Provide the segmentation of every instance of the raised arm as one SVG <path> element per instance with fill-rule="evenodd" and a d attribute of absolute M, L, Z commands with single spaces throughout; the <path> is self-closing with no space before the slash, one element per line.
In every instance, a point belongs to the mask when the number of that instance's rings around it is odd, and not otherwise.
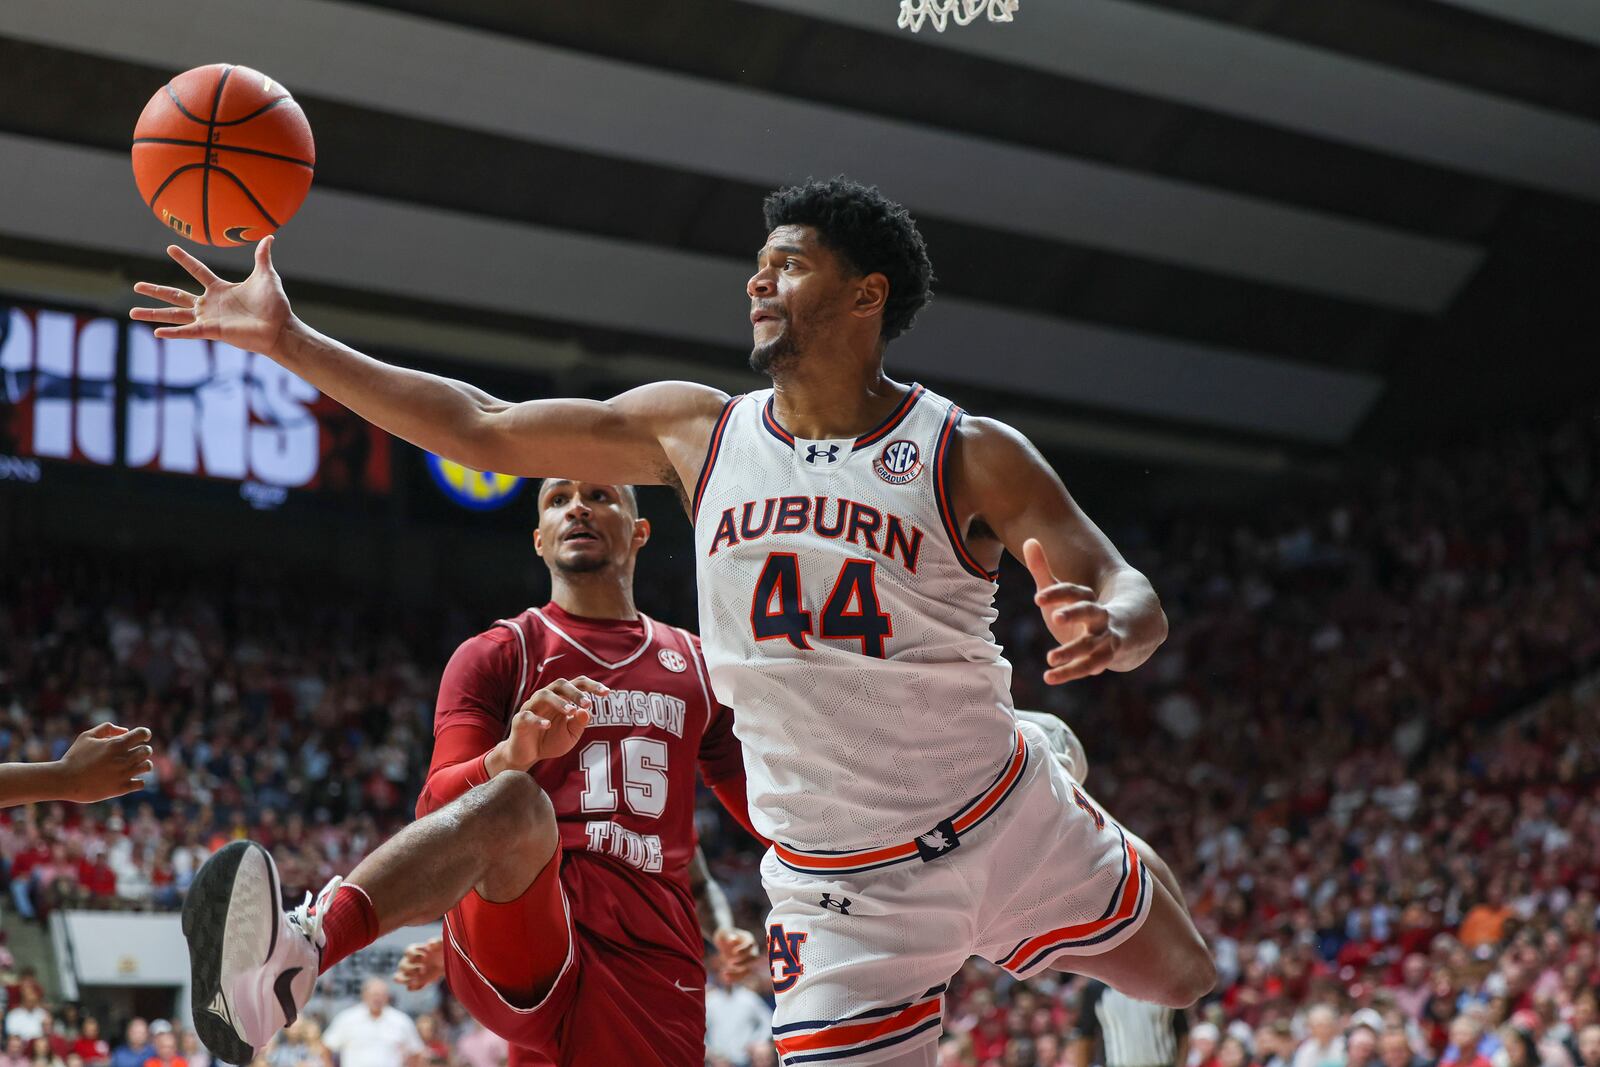
<path fill-rule="evenodd" d="M 257 244 L 253 274 L 240 283 L 227 282 L 176 244 L 167 251 L 201 286 L 201 293 L 141 282 L 134 291 L 168 303 L 168 307 L 132 309 L 133 319 L 157 324 L 156 337 L 216 340 L 268 356 L 375 425 L 424 449 L 477 470 L 525 476 L 557 475 L 599 482 L 682 486 L 696 475 L 716 417 L 727 397 L 717 389 L 688 382 L 662 382 L 636 388 L 609 400 L 545 399 L 515 403 L 502 401 L 464 382 L 384 363 L 313 330 L 295 316 L 271 260 L 272 236 Z"/>
<path fill-rule="evenodd" d="M 1058 644 L 1047 656 L 1046 684 L 1057 684 L 1109 670 L 1129 671 L 1142 664 L 1167 637 L 1167 621 L 1151 582 L 1124 559 L 1114 545 L 1073 500 L 1061 480 L 1029 441 L 1009 426 L 991 419 L 965 418 L 953 457 L 952 501 L 973 550 L 997 562 L 1002 547 L 1027 566 L 1037 585 L 1035 601 Z"/>

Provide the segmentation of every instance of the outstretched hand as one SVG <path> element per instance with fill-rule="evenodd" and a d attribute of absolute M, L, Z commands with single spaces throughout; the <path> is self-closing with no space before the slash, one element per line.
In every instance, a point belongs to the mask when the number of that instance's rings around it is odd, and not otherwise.
<path fill-rule="evenodd" d="M 200 339 L 217 341 L 271 356 L 293 316 L 280 279 L 271 262 L 272 236 L 265 237 L 256 245 L 254 271 L 242 282 L 226 282 L 192 254 L 177 245 L 168 246 L 167 253 L 201 285 L 200 293 L 141 281 L 133 287 L 138 294 L 167 302 L 167 307 L 140 307 L 130 310 L 131 319 L 160 324 L 154 334 L 163 339 Z"/>
<path fill-rule="evenodd" d="M 1087 586 L 1058 580 L 1051 568 L 1039 540 L 1030 538 L 1024 544 L 1024 560 L 1037 585 L 1035 600 L 1057 645 L 1046 656 L 1048 668 L 1042 677 L 1047 684 L 1054 685 L 1102 673 L 1112 662 L 1124 638 L 1107 607 L 1098 602 L 1096 591 Z"/>
<path fill-rule="evenodd" d="M 61 798 L 86 804 L 124 795 L 144 787 L 142 776 L 153 768 L 150 730 L 141 726 L 131 730 L 106 722 L 80 734 L 59 760 L 62 781 Z"/>

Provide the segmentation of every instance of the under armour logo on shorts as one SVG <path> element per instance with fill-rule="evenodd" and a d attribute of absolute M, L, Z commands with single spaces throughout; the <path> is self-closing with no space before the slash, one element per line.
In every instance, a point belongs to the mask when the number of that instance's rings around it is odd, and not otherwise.
<path fill-rule="evenodd" d="M 922 860 L 926 862 L 938 858 L 959 846 L 960 840 L 953 828 L 952 820 L 946 819 L 938 824 L 930 831 L 916 838 L 915 843 Z"/>
<path fill-rule="evenodd" d="M 808 463 L 815 464 L 821 457 L 826 463 L 833 464 L 841 447 L 837 445 L 831 445 L 825 450 L 813 444 L 808 446 L 808 452 L 806 459 Z"/>
<path fill-rule="evenodd" d="M 842 915 L 849 915 L 849 907 L 852 902 L 849 898 L 834 899 L 830 894 L 824 893 L 819 903 L 822 907 L 837 911 Z"/>

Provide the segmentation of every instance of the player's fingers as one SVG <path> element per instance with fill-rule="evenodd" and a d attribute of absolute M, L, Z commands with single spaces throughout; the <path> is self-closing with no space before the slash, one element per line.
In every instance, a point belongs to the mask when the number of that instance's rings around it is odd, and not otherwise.
<path fill-rule="evenodd" d="M 1051 667 L 1064 666 L 1094 650 L 1099 645 L 1111 639 L 1106 631 L 1098 634 L 1088 634 L 1059 646 L 1047 653 L 1046 660 Z"/>
<path fill-rule="evenodd" d="M 580 675 L 570 680 L 573 686 L 586 693 L 597 695 L 604 695 L 610 692 L 609 687 L 586 676 Z"/>
<path fill-rule="evenodd" d="M 130 318 L 137 321 L 156 322 L 174 324 L 185 324 L 193 321 L 195 314 L 193 307 L 148 308 L 138 307 L 130 310 Z"/>
<path fill-rule="evenodd" d="M 570 680 L 560 679 L 545 687 L 547 691 L 565 701 L 566 705 L 571 708 L 588 707 L 591 697 Z"/>
<path fill-rule="evenodd" d="M 138 282 L 133 287 L 135 292 L 141 295 L 165 301 L 171 304 L 182 307 L 193 307 L 196 302 L 196 296 L 184 290 L 178 288 L 145 282 Z"/>
<path fill-rule="evenodd" d="M 141 745 L 122 753 L 123 762 L 134 763 L 145 763 L 150 761 L 153 755 L 153 748 L 149 745 Z"/>
<path fill-rule="evenodd" d="M 197 281 L 207 288 L 222 281 L 213 271 L 197 258 L 182 248 L 174 244 L 168 246 L 167 250 L 170 257 L 188 272 Z"/>
<path fill-rule="evenodd" d="M 1036 538 L 1028 538 L 1023 545 L 1024 562 L 1034 579 L 1038 588 L 1043 589 L 1055 583 L 1056 580 L 1051 570 L 1041 543 Z"/>
<path fill-rule="evenodd" d="M 117 742 L 119 746 L 130 748 L 135 746 L 147 744 L 151 738 L 151 731 L 145 727 L 140 727 L 128 730 L 119 730 Z"/>
<path fill-rule="evenodd" d="M 1090 633 L 1101 633 L 1109 626 L 1109 614 L 1103 606 L 1097 603 L 1079 603 L 1056 609 L 1051 616 L 1051 620 L 1059 624 L 1069 625 L 1075 623 L 1080 623 L 1086 626 Z"/>
<path fill-rule="evenodd" d="M 111 723 L 103 723 L 83 732 L 82 736 L 97 738 L 108 738 L 117 736 L 123 732 L 123 728 Z"/>
<path fill-rule="evenodd" d="M 1104 672 L 1110 664 L 1114 650 L 1107 644 L 1087 655 L 1079 658 L 1071 663 L 1045 671 L 1044 678 L 1046 684 L 1055 685 L 1081 678 L 1097 675 Z"/>
<path fill-rule="evenodd" d="M 148 759 L 132 767 L 132 773 L 137 776 L 142 776 L 153 772 L 153 762 Z"/>
<path fill-rule="evenodd" d="M 1063 605 L 1075 602 L 1094 601 L 1097 595 L 1095 591 L 1087 586 L 1066 582 L 1058 582 L 1039 590 L 1035 596 L 1035 603 L 1042 607 L 1047 607 L 1059 604 Z"/>
<path fill-rule="evenodd" d="M 274 242 L 274 235 L 269 235 L 258 242 L 254 255 L 256 269 L 268 274 L 274 270 L 271 261 L 271 248 Z"/>
<path fill-rule="evenodd" d="M 159 339 L 172 339 L 199 338 L 203 337 L 204 329 L 196 322 L 189 322 L 183 325 L 158 327 L 154 332 L 154 336 Z"/>

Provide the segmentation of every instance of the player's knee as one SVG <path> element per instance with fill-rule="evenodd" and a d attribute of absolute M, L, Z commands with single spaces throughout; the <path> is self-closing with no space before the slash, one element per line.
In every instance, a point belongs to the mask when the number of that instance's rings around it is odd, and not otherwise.
<path fill-rule="evenodd" d="M 1217 980 L 1217 972 L 1214 961 L 1208 949 L 1201 943 L 1192 947 L 1175 966 L 1168 969 L 1161 1000 L 1164 1006 L 1176 1009 L 1183 1009 L 1192 1006 L 1215 987 Z"/>
<path fill-rule="evenodd" d="M 486 830 L 498 848 L 513 850 L 553 848 L 557 833 L 555 813 L 549 796 L 528 773 L 507 770 L 501 773 L 484 786 L 484 801 L 482 808 Z"/>

